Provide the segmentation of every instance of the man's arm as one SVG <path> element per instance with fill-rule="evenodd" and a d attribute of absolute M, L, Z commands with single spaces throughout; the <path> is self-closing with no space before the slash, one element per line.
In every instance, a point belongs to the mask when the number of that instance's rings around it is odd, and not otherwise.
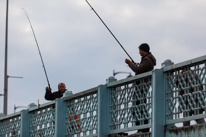
<path fill-rule="evenodd" d="M 45 98 L 47 100 L 55 100 L 54 95 L 51 91 L 51 89 L 47 87 L 46 89 Z"/>
<path fill-rule="evenodd" d="M 150 64 L 147 59 L 143 59 L 141 63 L 138 65 L 135 64 L 137 63 L 134 63 L 129 60 L 130 61 L 126 60 L 125 61 L 128 65 L 135 73 L 136 75 L 139 74 L 146 72 L 149 67 Z"/>

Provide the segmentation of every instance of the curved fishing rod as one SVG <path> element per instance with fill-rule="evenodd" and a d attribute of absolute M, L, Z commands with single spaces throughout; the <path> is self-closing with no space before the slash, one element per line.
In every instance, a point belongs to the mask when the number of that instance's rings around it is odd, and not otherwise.
<path fill-rule="evenodd" d="M 134 64 L 134 61 L 133 60 L 124 48 L 118 40 L 107 26 L 97 13 L 87 0 L 85 0 L 91 8 L 91 10 L 95 11 L 94 12 L 105 26 L 114 38 L 125 52 L 132 61 Z"/>
<path fill-rule="evenodd" d="M 26 12 L 23 8 L 22 8 L 24 11 L 27 17 L 31 27 L 33 34 L 33 35 L 35 39 L 36 43 L 40 56 L 44 70 L 46 77 L 48 85 L 49 89 L 50 87 L 49 80 L 47 75 L 45 66 L 43 60 L 40 50 L 36 37 L 31 23 L 27 13 Z"/>

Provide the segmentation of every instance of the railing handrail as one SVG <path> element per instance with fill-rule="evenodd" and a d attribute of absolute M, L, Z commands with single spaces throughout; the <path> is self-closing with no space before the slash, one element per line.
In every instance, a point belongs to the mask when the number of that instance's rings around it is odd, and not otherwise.
<path fill-rule="evenodd" d="M 192 67 L 192 64 L 204 62 L 206 59 L 206 55 L 199 57 L 189 60 L 179 63 L 165 67 L 163 69 L 164 72 L 174 69 L 180 68 L 186 66 L 191 65 Z"/>
<path fill-rule="evenodd" d="M 137 80 L 138 79 L 144 78 L 152 75 L 152 71 L 148 71 L 150 72 L 143 73 L 138 75 L 136 75 L 132 77 L 127 78 L 120 80 L 109 83 L 107 85 L 108 88 L 114 86 L 118 86 L 122 84 Z"/>
<path fill-rule="evenodd" d="M 0 121 L 3 120 L 14 117 L 22 114 L 20 113 L 22 112 L 16 112 L 14 113 L 0 117 Z"/>
<path fill-rule="evenodd" d="M 65 101 L 70 99 L 74 99 L 75 98 L 84 96 L 92 93 L 97 91 L 98 89 L 98 87 L 94 87 L 94 88 L 89 89 L 75 94 L 65 97 L 64 98 Z"/>
<path fill-rule="evenodd" d="M 32 107 L 28 109 L 29 111 L 29 112 L 37 110 L 41 108 L 44 108 L 48 106 L 53 105 L 55 104 L 55 100 L 51 101 L 50 101 L 46 103 L 42 104 L 41 103 L 38 107 L 38 103 L 37 106 Z"/>

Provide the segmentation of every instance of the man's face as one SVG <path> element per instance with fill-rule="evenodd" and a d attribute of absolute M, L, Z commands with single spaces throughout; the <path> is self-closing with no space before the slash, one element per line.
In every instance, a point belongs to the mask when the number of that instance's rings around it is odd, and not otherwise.
<path fill-rule="evenodd" d="M 61 83 L 63 84 L 59 84 L 58 89 L 63 93 L 64 93 L 66 88 L 65 85 L 66 84 Z"/>
<path fill-rule="evenodd" d="M 142 56 L 144 56 L 144 51 L 140 49 L 139 50 L 139 54 Z"/>

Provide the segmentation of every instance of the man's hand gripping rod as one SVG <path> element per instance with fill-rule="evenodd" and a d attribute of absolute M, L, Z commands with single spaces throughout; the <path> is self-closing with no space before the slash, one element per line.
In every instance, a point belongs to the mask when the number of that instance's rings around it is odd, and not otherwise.
<path fill-rule="evenodd" d="M 91 10 L 95 11 L 94 12 L 105 26 L 114 38 L 125 52 L 126 53 L 133 63 L 135 62 L 133 60 L 124 48 L 118 40 L 107 26 L 97 13 L 87 0 L 85 0 L 91 8 Z"/>
<path fill-rule="evenodd" d="M 40 50 L 40 49 L 38 45 L 37 39 L 36 38 L 32 25 L 28 16 L 25 10 L 23 9 L 27 17 L 31 27 L 33 34 L 33 35 L 35 39 L 36 43 L 40 56 L 44 70 L 48 84 L 49 89 L 50 87 L 49 81 L 46 71 L 43 60 Z"/>

